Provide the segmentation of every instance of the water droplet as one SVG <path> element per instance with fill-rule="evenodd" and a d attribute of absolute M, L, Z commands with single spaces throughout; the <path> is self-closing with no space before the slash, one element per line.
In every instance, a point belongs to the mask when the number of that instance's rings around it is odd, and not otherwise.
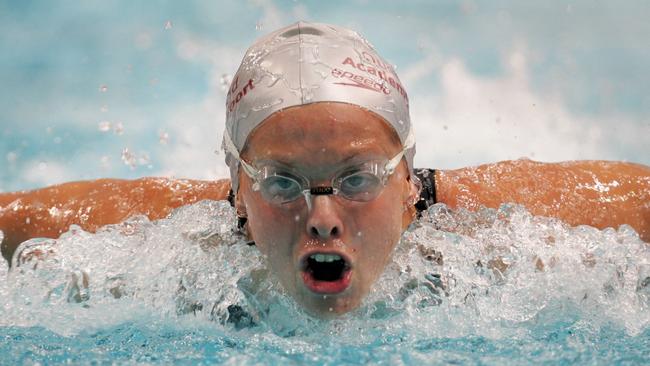
<path fill-rule="evenodd" d="M 108 132 L 111 128 L 111 122 L 107 121 L 102 121 L 98 123 L 98 127 L 99 131 L 104 132 Z"/>
<path fill-rule="evenodd" d="M 149 154 L 145 153 L 141 153 L 138 159 L 138 164 L 141 165 L 149 165 L 150 161 L 151 162 Z"/>
<path fill-rule="evenodd" d="M 171 29 L 172 27 L 173 29 L 173 24 L 171 20 L 167 20 L 164 25 L 164 29 L 167 30 Z"/>
<path fill-rule="evenodd" d="M 42 171 L 48 168 L 46 167 L 48 166 L 47 162 L 43 161 L 40 161 L 38 165 L 38 169 Z"/>
<path fill-rule="evenodd" d="M 102 168 L 106 169 L 110 167 L 110 158 L 107 156 L 102 156 L 100 159 L 100 164 Z"/>
<path fill-rule="evenodd" d="M 107 92 L 108 88 L 108 86 L 106 85 L 102 85 L 104 84 L 100 85 L 99 89 L 100 93 L 101 91 L 102 93 Z"/>
<path fill-rule="evenodd" d="M 18 156 L 14 151 L 7 153 L 6 158 L 8 162 L 8 163 L 12 164 L 16 162 Z"/>
<path fill-rule="evenodd" d="M 28 217 L 25 219 L 25 223 L 29 225 L 31 221 L 30 217 Z"/>
<path fill-rule="evenodd" d="M 279 98 L 275 100 L 264 104 L 252 107 L 251 110 L 257 112 L 264 109 L 270 108 L 283 102 L 283 98 Z"/>
<path fill-rule="evenodd" d="M 103 105 L 100 109 L 100 112 L 105 113 L 108 111 L 108 107 L 107 105 Z"/>
<path fill-rule="evenodd" d="M 263 29 L 263 23 L 261 21 L 257 21 L 259 22 L 256 22 L 255 28 L 258 32 L 259 31 Z"/>
<path fill-rule="evenodd" d="M 122 135 L 124 131 L 124 127 L 122 123 L 121 122 L 117 122 L 114 127 L 114 133 L 117 135 Z"/>
<path fill-rule="evenodd" d="M 132 169 L 134 169 L 136 165 L 136 159 L 135 155 L 130 152 L 128 148 L 124 148 L 122 151 L 121 158 L 125 165 L 129 166 Z"/>
<path fill-rule="evenodd" d="M 169 134 L 166 132 L 161 132 L 159 136 L 159 142 L 164 145 L 165 145 L 168 143 L 169 139 Z"/>
<path fill-rule="evenodd" d="M 300 218 L 300 215 L 296 215 L 294 218 L 295 221 L 298 222 L 299 222 Z"/>
<path fill-rule="evenodd" d="M 226 92 L 229 88 L 232 80 L 232 76 L 229 74 L 222 74 L 220 79 L 220 83 L 222 91 Z"/>

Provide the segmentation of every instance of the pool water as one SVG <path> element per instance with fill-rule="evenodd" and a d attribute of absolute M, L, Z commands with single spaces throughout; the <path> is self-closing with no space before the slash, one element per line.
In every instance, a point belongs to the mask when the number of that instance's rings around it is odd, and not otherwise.
<path fill-rule="evenodd" d="M 92 235 L 75 227 L 58 239 L 35 239 L 21 245 L 14 258 L 19 263 L 10 270 L 5 266 L 6 279 L 0 285 L 1 364 L 101 364 L 105 363 L 138 364 L 460 364 L 647 364 L 650 359 L 650 249 L 629 226 L 601 231 L 587 226 L 572 228 L 555 219 L 535 217 L 517 205 L 504 205 L 498 210 L 485 209 L 477 213 L 451 210 L 441 203 L 434 206 L 403 235 L 390 264 L 361 308 L 328 322 L 310 317 L 285 293 L 273 275 L 266 270 L 265 258 L 233 231 L 235 214 L 226 202 L 205 201 L 176 210 L 169 218 L 153 222 L 137 216 L 122 224 L 109 226 Z"/>

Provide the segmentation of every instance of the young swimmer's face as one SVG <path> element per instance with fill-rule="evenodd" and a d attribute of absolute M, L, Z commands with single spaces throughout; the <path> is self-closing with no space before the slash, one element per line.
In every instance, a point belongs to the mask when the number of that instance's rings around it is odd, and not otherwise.
<path fill-rule="evenodd" d="M 254 189 L 252 179 L 240 172 L 240 186 L 237 198 L 238 211 L 247 215 L 250 234 L 260 250 L 267 256 L 271 270 L 276 273 L 286 290 L 311 313 L 321 316 L 341 314 L 357 307 L 381 274 L 403 230 L 413 217 L 408 205 L 418 193 L 410 182 L 405 162 L 401 162 L 374 199 L 366 202 L 348 200 L 338 195 L 312 195 L 309 208 L 303 195 L 294 201 L 278 204 L 264 198 L 261 191 Z M 354 105 L 339 103 L 314 103 L 280 111 L 272 115 L 251 134 L 242 155 L 243 159 L 259 169 L 268 166 L 290 167 L 290 172 L 299 174 L 309 179 L 311 186 L 332 186 L 332 177 L 346 176 L 348 167 L 353 171 L 367 161 L 388 161 L 403 149 L 399 139 L 390 127 L 378 116 Z M 346 183 L 355 186 L 364 181 L 354 178 Z"/>

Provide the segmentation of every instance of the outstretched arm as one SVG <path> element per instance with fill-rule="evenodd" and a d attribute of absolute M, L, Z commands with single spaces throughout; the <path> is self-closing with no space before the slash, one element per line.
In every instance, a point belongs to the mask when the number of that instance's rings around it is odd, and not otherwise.
<path fill-rule="evenodd" d="M 93 232 L 104 225 L 118 223 L 133 215 L 144 214 L 153 220 L 165 217 L 175 208 L 207 199 L 219 200 L 226 199 L 231 183 L 227 180 L 214 181 L 174 180 L 162 178 L 144 178 L 136 180 L 103 179 L 94 181 L 73 182 L 31 191 L 0 194 L 0 229 L 4 235 L 2 243 L 2 255 L 9 261 L 18 244 L 30 238 L 39 237 L 56 238 L 73 224 L 79 225 L 85 230 Z"/>
<path fill-rule="evenodd" d="M 516 160 L 484 165 L 471 168 L 436 172 L 437 200 L 454 208 L 463 207 L 474 211 L 482 206 L 497 208 L 501 203 L 510 202 L 523 204 L 532 214 L 559 218 L 571 225 L 587 224 L 598 228 L 612 227 L 616 228 L 623 224 L 628 224 L 636 230 L 644 241 L 650 242 L 650 167 L 638 164 L 600 161 L 582 161 L 558 163 L 543 163 L 526 160 Z"/>

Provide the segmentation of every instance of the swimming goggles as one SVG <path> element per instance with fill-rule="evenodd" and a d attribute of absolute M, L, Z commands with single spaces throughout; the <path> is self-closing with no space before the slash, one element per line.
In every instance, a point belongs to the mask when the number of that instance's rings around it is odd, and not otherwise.
<path fill-rule="evenodd" d="M 309 211 L 312 207 L 312 196 L 327 195 L 335 195 L 351 201 L 364 202 L 371 201 L 379 195 L 385 186 L 388 179 L 395 171 L 406 151 L 414 145 L 414 139 L 410 133 L 410 137 L 400 152 L 390 159 L 372 160 L 345 167 L 336 172 L 328 185 L 311 186 L 310 180 L 289 166 L 275 162 L 256 167 L 242 159 L 230 141 L 226 138 L 226 149 L 230 151 L 234 158 L 238 160 L 245 174 L 253 181 L 252 190 L 260 193 L 265 200 L 276 205 L 282 205 L 295 201 L 301 197 L 305 198 Z"/>
<path fill-rule="evenodd" d="M 271 203 L 280 205 L 294 201 L 304 196 L 309 210 L 311 210 L 311 196 L 326 195 L 335 195 L 351 201 L 367 202 L 376 198 L 385 186 L 388 179 L 394 172 L 404 153 L 403 149 L 394 157 L 387 161 L 370 161 L 346 167 L 338 171 L 331 180 L 329 186 L 311 186 L 308 178 L 286 166 L 273 164 L 265 165 L 259 169 L 240 159 L 243 170 L 253 181 L 252 189 L 261 193 L 264 199 Z"/>

